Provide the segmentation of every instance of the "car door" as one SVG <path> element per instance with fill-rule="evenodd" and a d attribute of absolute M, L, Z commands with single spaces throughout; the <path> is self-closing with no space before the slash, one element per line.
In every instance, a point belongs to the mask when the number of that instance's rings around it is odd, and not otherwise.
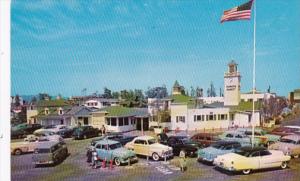
<path fill-rule="evenodd" d="M 270 168 L 280 166 L 281 163 L 280 158 L 273 156 L 272 153 L 267 150 L 262 150 L 264 151 L 260 151 L 260 168 Z"/>
<path fill-rule="evenodd" d="M 167 145 L 173 148 L 173 152 L 174 154 L 178 154 L 179 152 L 178 144 L 176 138 L 172 137 L 168 139 Z"/>
<path fill-rule="evenodd" d="M 256 152 L 251 153 L 248 158 L 247 161 L 247 165 L 248 165 L 250 169 L 259 169 L 260 167 L 260 151 L 256 151 Z"/>
<path fill-rule="evenodd" d="M 133 148 L 135 153 L 138 154 L 143 154 L 144 140 L 136 139 L 133 144 Z"/>

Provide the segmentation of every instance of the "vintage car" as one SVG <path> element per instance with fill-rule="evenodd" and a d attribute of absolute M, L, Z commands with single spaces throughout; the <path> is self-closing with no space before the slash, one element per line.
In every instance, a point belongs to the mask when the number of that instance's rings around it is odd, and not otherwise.
<path fill-rule="evenodd" d="M 72 137 L 73 135 L 73 139 L 85 139 L 93 137 L 95 137 L 99 136 L 100 130 L 97 128 L 95 128 L 91 126 L 81 126 L 77 128 L 74 128 L 74 131 Z"/>
<path fill-rule="evenodd" d="M 280 150 L 284 152 L 284 154 L 291 155 L 289 156 L 295 157 L 299 157 L 300 153 L 300 135 L 289 135 L 281 138 L 279 142 L 276 142 L 276 143 L 269 146 L 269 149 L 274 150 Z"/>
<path fill-rule="evenodd" d="M 223 155 L 229 153 L 231 153 L 235 151 L 241 147 L 241 145 L 239 142 L 233 141 L 219 141 L 206 148 L 200 149 L 198 151 L 198 160 L 199 162 L 202 161 L 210 163 L 213 163 L 214 159 L 218 156 Z"/>
<path fill-rule="evenodd" d="M 260 139 L 260 143 L 265 145 L 269 145 L 274 143 L 278 141 L 279 141 L 281 136 L 273 134 L 267 134 L 267 131 L 262 130 L 264 129 L 259 128 L 255 128 L 254 130 L 254 134 L 255 138 Z M 249 136 L 250 138 L 252 135 L 252 129 L 250 128 L 239 128 L 235 131 L 238 131 L 243 133 Z"/>
<path fill-rule="evenodd" d="M 214 133 L 198 133 L 194 135 L 191 137 L 191 141 L 192 140 L 200 144 L 202 148 L 203 147 L 207 147 L 216 142 L 220 140 L 219 135 L 220 134 Z"/>
<path fill-rule="evenodd" d="M 236 131 L 227 131 L 220 135 L 219 134 L 219 138 L 222 140 L 227 141 L 235 141 L 239 142 L 242 146 L 248 146 L 252 144 L 251 141 L 251 136 L 249 136 L 243 133 Z M 254 145 L 257 146 L 264 145 L 259 138 L 255 138 L 254 141 Z"/>
<path fill-rule="evenodd" d="M 156 142 L 155 138 L 154 138 L 150 136 L 142 136 L 134 138 L 131 142 L 129 142 L 124 146 L 127 148 L 132 150 L 138 155 L 150 156 L 153 160 L 157 161 L 161 158 L 164 158 L 173 157 L 173 151 L 172 147 L 167 146 Z"/>
<path fill-rule="evenodd" d="M 162 144 L 167 145 L 173 148 L 173 154 L 177 156 L 181 156 L 183 157 L 188 156 L 192 157 L 197 155 L 196 154 L 200 146 L 199 144 L 191 140 L 186 136 L 171 136 L 167 138 L 167 140 L 159 142 Z"/>
<path fill-rule="evenodd" d="M 114 164 L 118 166 L 130 162 L 130 163 L 137 162 L 138 160 L 134 152 L 123 147 L 121 143 L 113 140 L 103 139 L 105 140 L 98 141 L 95 145 L 95 147 L 94 147 L 97 153 L 97 155 L 101 160 L 105 160 L 108 162 L 111 160 L 113 160 Z"/>
<path fill-rule="evenodd" d="M 59 135 L 58 135 L 54 132 L 50 130 L 45 129 L 42 129 L 34 131 L 33 135 L 37 137 L 38 137 L 38 138 L 41 142 L 41 140 L 48 141 L 46 140 L 51 141 L 57 141 L 64 142 L 64 139 Z M 33 136 L 30 135 L 29 138 L 30 136 L 32 140 Z"/>
<path fill-rule="evenodd" d="M 61 162 L 62 161 L 69 155 L 68 150 L 66 144 L 64 143 L 59 142 L 55 141 L 46 141 L 48 142 L 43 142 L 41 143 L 35 148 L 34 153 L 32 157 L 33 163 L 36 165 L 34 166 L 45 165 L 54 165 Z"/>
<path fill-rule="evenodd" d="M 21 131 L 25 133 L 26 134 L 31 134 L 36 130 L 41 128 L 43 127 L 39 124 L 31 124 L 23 123 L 12 127 L 11 130 L 12 132 L 16 132 Z"/>
<path fill-rule="evenodd" d="M 286 155 L 281 151 L 277 150 L 267 150 L 266 148 L 262 147 L 241 147 L 241 148 L 233 153 L 229 153 L 224 155 L 219 156 L 215 158 L 213 164 L 220 168 L 230 171 L 234 172 L 237 171 L 242 171 L 243 174 L 248 174 L 253 170 L 281 167 L 283 169 L 287 168 L 287 165 L 291 158 L 290 156 Z"/>
<path fill-rule="evenodd" d="M 275 128 L 269 133 L 273 134 L 278 135 L 282 137 L 283 136 L 292 135 L 296 133 L 296 132 L 300 130 L 298 128 L 290 127 L 277 127 L 279 128 Z"/>
<path fill-rule="evenodd" d="M 33 152 L 36 147 L 40 142 L 38 141 L 25 141 L 23 142 L 15 142 L 11 143 L 11 154 L 16 155 L 21 155 L 21 154 Z"/>

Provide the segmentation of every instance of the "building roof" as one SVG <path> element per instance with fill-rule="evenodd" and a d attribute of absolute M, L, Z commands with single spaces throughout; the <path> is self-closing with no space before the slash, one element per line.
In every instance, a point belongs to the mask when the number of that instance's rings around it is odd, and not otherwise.
<path fill-rule="evenodd" d="M 230 110 L 233 112 L 238 112 L 249 111 L 253 109 L 253 103 L 251 102 L 240 102 L 238 106 L 230 106 Z M 254 108 L 256 110 L 260 110 L 262 107 L 263 106 L 261 102 L 257 102 L 256 100 Z"/>
<path fill-rule="evenodd" d="M 203 108 L 224 108 L 224 102 L 214 102 L 210 104 L 205 104 L 204 103 Z"/>
<path fill-rule="evenodd" d="M 107 112 L 106 118 L 107 117 L 129 117 L 133 116 L 140 117 L 147 117 L 149 116 L 147 108 L 131 108 L 120 106 L 109 106 L 111 107 L 106 107 L 99 110 Z"/>
<path fill-rule="evenodd" d="M 177 103 L 183 104 L 187 104 L 193 102 L 193 98 L 189 96 L 183 95 L 172 95 L 163 99 L 168 99 L 173 101 L 171 102 L 176 104 Z"/>
<path fill-rule="evenodd" d="M 121 102 L 117 99 L 103 98 L 89 98 L 86 102 L 95 100 L 101 102 L 111 102 L 109 103 Z"/>

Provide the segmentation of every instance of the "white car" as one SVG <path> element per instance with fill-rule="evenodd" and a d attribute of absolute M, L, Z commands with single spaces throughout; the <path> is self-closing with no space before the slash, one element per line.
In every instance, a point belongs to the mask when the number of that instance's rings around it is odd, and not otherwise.
<path fill-rule="evenodd" d="M 280 141 L 270 145 L 269 148 L 269 149 L 274 150 L 280 150 L 284 152 L 284 154 L 287 154 L 291 156 L 296 158 L 299 157 L 300 153 L 300 135 L 286 135 L 288 136 L 283 136 L 280 140 Z"/>
<path fill-rule="evenodd" d="M 46 130 L 56 133 L 60 131 L 61 130 L 67 129 L 69 127 L 65 125 L 49 125 L 44 128 L 42 128 L 35 131 L 41 131 Z"/>
<path fill-rule="evenodd" d="M 140 136 L 135 138 L 130 142 L 128 142 L 125 146 L 125 148 L 132 150 L 138 155 L 142 155 L 152 157 L 153 160 L 157 161 L 161 158 L 165 158 L 172 157 L 173 155 L 173 151 L 172 147 L 167 146 L 159 143 L 157 143 L 156 139 L 150 136 Z"/>
<path fill-rule="evenodd" d="M 283 169 L 287 168 L 287 165 L 291 158 L 290 156 L 286 155 L 281 151 L 275 150 L 267 150 L 266 148 L 260 147 L 242 147 L 234 153 L 230 153 L 223 155 L 219 156 L 215 159 L 213 163 L 218 167 L 229 171 L 242 171 L 243 174 L 248 174 L 253 170 L 263 169 L 268 168 L 273 168 L 280 167 Z"/>
<path fill-rule="evenodd" d="M 39 129 L 41 130 L 37 130 L 33 133 L 34 136 L 30 136 L 29 136 L 31 140 L 35 138 L 34 137 L 35 135 L 36 138 L 37 136 L 38 140 L 43 141 L 56 141 L 63 142 L 64 140 L 61 136 L 56 134 L 55 132 L 45 129 Z M 23 139 L 26 141 L 25 139 L 27 138 Z M 30 139 L 26 140 L 29 141 L 29 140 Z"/>

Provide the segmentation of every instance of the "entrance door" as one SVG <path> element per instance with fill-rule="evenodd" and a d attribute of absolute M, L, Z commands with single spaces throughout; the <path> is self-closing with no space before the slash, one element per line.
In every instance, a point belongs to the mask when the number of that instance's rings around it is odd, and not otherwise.
<path fill-rule="evenodd" d="M 88 117 L 84 117 L 83 123 L 85 124 L 83 125 L 88 125 Z"/>

